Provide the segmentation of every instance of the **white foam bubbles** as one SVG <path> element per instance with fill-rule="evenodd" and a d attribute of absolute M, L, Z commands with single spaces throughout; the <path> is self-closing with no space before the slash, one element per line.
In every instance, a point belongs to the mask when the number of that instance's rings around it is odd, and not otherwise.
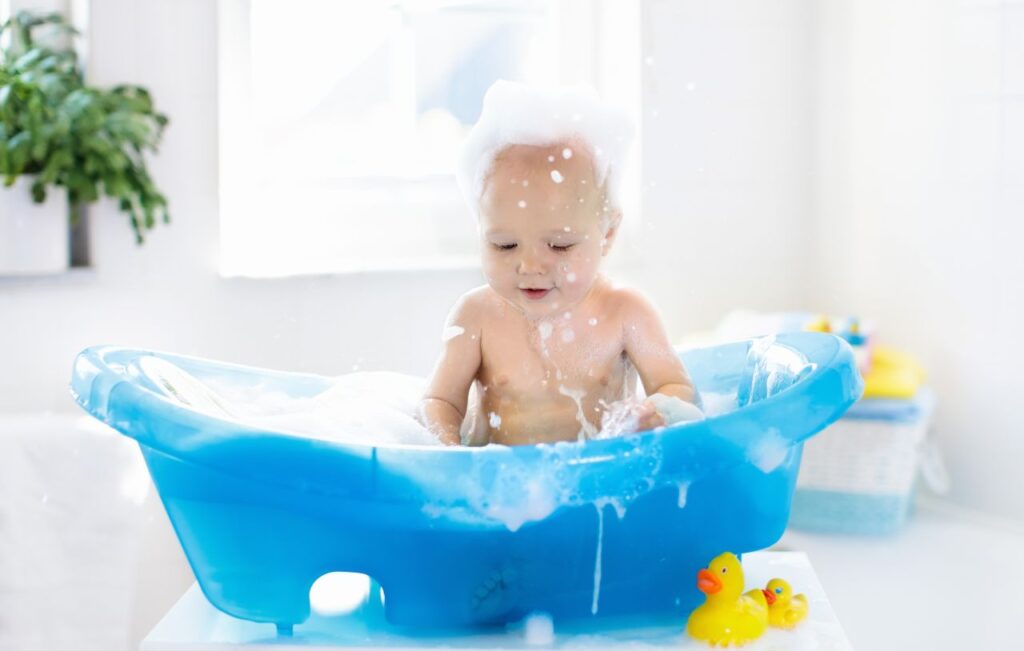
<path fill-rule="evenodd" d="M 700 395 L 706 417 L 711 417 L 719 415 L 735 410 L 737 403 L 737 395 L 736 391 L 724 393 L 702 391 Z"/>
<path fill-rule="evenodd" d="M 362 372 L 339 376 L 321 393 L 311 396 L 295 396 L 260 385 L 242 386 L 212 379 L 203 382 L 168 362 L 161 360 L 162 368 L 144 370 L 148 374 L 158 371 L 167 395 L 195 410 L 220 418 L 226 418 L 262 429 L 322 440 L 371 445 L 403 444 L 410 445 L 440 445 L 439 441 L 415 418 L 426 387 L 426 379 L 389 372 Z M 203 402 L 190 398 L 193 394 L 205 397 Z"/>
<path fill-rule="evenodd" d="M 559 184 L 564 181 L 564 177 L 559 170 L 551 170 L 550 175 L 552 181 Z"/>
<path fill-rule="evenodd" d="M 483 510 L 486 515 L 501 522 L 511 531 L 516 531 L 528 522 L 543 520 L 551 514 L 558 505 L 553 492 L 547 482 L 540 478 L 531 478 L 525 482 L 525 499 L 514 503 L 502 502 L 491 504 Z"/>
<path fill-rule="evenodd" d="M 549 614 L 541 612 L 530 613 L 525 619 L 524 624 L 523 634 L 525 645 L 533 647 L 550 647 L 554 645 L 555 637 L 553 620 Z"/>
<path fill-rule="evenodd" d="M 609 194 L 615 207 L 621 206 L 621 190 L 626 155 L 635 130 L 626 112 L 604 103 L 593 89 L 582 85 L 552 88 L 543 88 L 502 80 L 494 83 L 486 93 L 480 118 L 471 130 L 463 147 L 457 172 L 458 183 L 468 204 L 476 211 L 495 157 L 501 151 L 511 145 L 547 146 L 552 144 L 572 142 L 574 150 L 583 146 L 591 150 L 595 177 L 599 186 L 607 183 Z"/>
<path fill-rule="evenodd" d="M 763 472 L 767 474 L 778 468 L 785 460 L 790 450 L 790 441 L 782 436 L 777 429 L 771 429 L 763 434 L 749 450 L 749 460 Z"/>
<path fill-rule="evenodd" d="M 687 496 L 690 482 L 685 480 L 681 480 L 676 483 L 678 493 L 677 504 L 678 508 L 685 508 L 687 501 Z"/>
<path fill-rule="evenodd" d="M 585 390 L 581 388 L 577 389 L 570 388 L 563 385 L 559 385 L 558 390 L 560 394 L 568 397 L 574 401 L 577 407 L 577 413 L 576 417 L 581 427 L 576 438 L 581 442 L 589 438 L 594 438 L 598 432 L 594 425 L 589 422 L 585 415 L 582 404 L 582 401 L 586 394 Z"/>
<path fill-rule="evenodd" d="M 449 341 L 463 334 L 464 334 L 465 330 L 461 326 L 453 325 L 445 328 L 442 334 L 442 342 L 444 343 Z"/>

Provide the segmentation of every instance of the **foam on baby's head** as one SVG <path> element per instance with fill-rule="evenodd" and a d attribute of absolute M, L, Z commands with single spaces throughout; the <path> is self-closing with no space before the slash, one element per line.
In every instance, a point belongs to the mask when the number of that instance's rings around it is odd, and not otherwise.
<path fill-rule="evenodd" d="M 620 190 L 625 159 L 633 134 L 633 128 L 625 113 L 602 102 L 595 91 L 584 86 L 557 88 L 541 88 L 503 80 L 494 83 L 486 93 L 480 118 L 471 130 L 463 148 L 457 179 L 464 196 L 475 214 L 496 155 L 511 145 L 544 146 L 569 142 L 588 148 L 598 186 L 606 184 L 610 206 L 621 211 Z"/>

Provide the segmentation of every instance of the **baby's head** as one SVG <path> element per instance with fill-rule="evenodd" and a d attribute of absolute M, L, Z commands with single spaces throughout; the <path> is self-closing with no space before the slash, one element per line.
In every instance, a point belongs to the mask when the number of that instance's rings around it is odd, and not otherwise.
<path fill-rule="evenodd" d="M 482 115 L 466 142 L 459 177 L 460 186 L 479 220 L 483 269 L 491 287 L 530 317 L 539 317 L 573 308 L 587 295 L 597 276 L 601 258 L 608 253 L 622 215 L 618 191 L 622 173 L 622 162 L 632 134 L 629 122 L 624 115 L 602 104 L 594 93 L 580 88 L 545 91 L 507 82 L 498 82 L 487 92 Z"/>

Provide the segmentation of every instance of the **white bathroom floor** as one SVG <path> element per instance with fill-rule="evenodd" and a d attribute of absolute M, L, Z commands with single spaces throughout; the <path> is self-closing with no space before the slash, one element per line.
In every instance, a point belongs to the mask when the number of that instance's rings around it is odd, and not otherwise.
<path fill-rule="evenodd" d="M 890 649 L 927 649 L 934 651 L 977 649 L 994 650 L 1024 648 L 1024 638 L 1020 633 L 1020 622 L 1024 614 L 1024 527 L 980 516 L 932 500 L 922 503 L 901 532 L 891 537 L 856 537 L 787 532 L 776 548 L 806 551 L 853 647 L 859 651 L 884 651 Z"/>

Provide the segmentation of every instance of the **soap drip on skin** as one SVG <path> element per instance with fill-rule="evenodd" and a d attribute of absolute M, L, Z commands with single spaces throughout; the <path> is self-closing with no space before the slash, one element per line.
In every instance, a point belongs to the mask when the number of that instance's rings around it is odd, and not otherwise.
<path fill-rule="evenodd" d="M 598 432 L 596 428 L 586 418 L 582 404 L 582 400 L 587 393 L 582 389 L 572 389 L 560 384 L 558 388 L 560 394 L 568 397 L 574 401 L 577 407 L 577 412 L 576 417 L 581 426 L 577 436 L 580 443 L 596 436 Z"/>
<path fill-rule="evenodd" d="M 580 425 L 580 429 L 577 434 L 577 441 L 583 442 L 598 435 L 598 430 L 586 417 L 582 402 L 587 392 L 581 388 L 575 389 L 560 383 L 558 387 L 559 393 L 573 400 L 577 408 L 576 419 Z M 554 323 L 549 320 L 541 320 L 537 327 L 539 338 L 541 353 L 544 358 L 550 361 L 555 370 L 556 379 L 560 382 L 564 376 L 560 368 L 552 361 L 548 344 L 554 330 Z M 568 325 L 564 325 L 560 335 L 563 342 L 568 343 L 574 339 L 574 332 Z M 567 324 L 571 321 L 572 313 L 568 311 L 562 314 L 562 321 Z M 550 368 L 546 373 L 546 377 L 550 377 Z M 542 385 L 546 386 L 548 382 L 544 381 Z"/>

